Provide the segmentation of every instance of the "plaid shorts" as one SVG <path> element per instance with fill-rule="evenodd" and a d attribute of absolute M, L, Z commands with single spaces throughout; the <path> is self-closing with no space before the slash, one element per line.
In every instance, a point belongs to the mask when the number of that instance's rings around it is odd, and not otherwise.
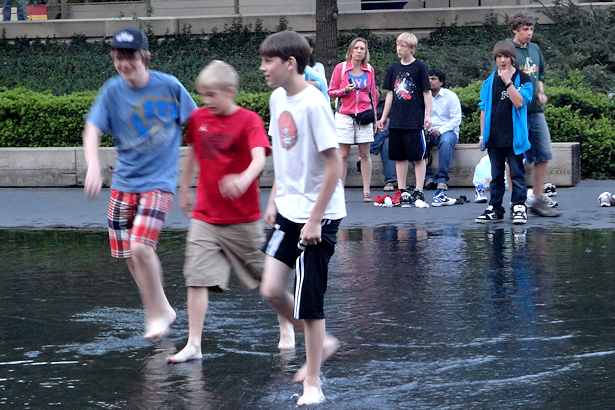
<path fill-rule="evenodd" d="M 141 193 L 129 193 L 111 189 L 111 197 L 108 214 L 108 222 L 111 251 L 112 256 L 116 258 L 131 258 L 130 242 L 135 241 L 148 245 L 156 249 L 156 244 L 166 216 L 172 205 L 173 193 L 157 190 Z"/>

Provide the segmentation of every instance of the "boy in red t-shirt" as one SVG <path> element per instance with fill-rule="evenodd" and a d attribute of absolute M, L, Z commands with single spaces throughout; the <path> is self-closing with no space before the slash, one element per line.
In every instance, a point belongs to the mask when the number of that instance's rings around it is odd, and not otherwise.
<path fill-rule="evenodd" d="M 187 239 L 184 273 L 188 293 L 189 337 L 186 347 L 176 354 L 165 359 L 169 362 L 176 363 L 202 358 L 201 343 L 203 325 L 208 305 L 208 291 L 221 292 L 228 287 L 231 269 L 250 290 L 260 285 L 265 256 L 261 249 L 265 241 L 258 196 L 258 176 L 265 164 L 265 158 L 272 150 L 261 118 L 256 113 L 235 105 L 234 98 L 238 85 L 238 75 L 230 65 L 216 60 L 203 69 L 197 78 L 196 85 L 205 106 L 194 111 L 187 123 L 187 141 L 191 148 L 187 156 L 180 184 L 180 203 L 184 212 L 192 217 Z M 290 323 L 283 318 L 280 322 L 281 330 L 281 344 L 294 344 L 294 332 Z M 199 172 L 195 205 L 189 193 L 195 162 L 198 162 Z"/>

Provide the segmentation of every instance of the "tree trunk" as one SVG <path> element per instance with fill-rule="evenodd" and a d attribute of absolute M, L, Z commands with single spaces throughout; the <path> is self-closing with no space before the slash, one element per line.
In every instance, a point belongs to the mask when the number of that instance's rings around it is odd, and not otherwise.
<path fill-rule="evenodd" d="M 338 61 L 337 50 L 338 52 L 338 36 L 337 25 L 338 13 L 337 0 L 316 0 L 316 41 L 315 54 L 316 60 L 322 63 L 325 68 L 326 77 L 330 80 L 333 70 Z"/>

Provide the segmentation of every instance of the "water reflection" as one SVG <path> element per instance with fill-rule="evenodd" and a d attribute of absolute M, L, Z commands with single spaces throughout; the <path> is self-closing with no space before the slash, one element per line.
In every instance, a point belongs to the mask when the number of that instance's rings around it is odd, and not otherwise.
<path fill-rule="evenodd" d="M 328 398 L 322 409 L 614 408 L 612 370 L 615 365 L 615 279 L 612 268 L 614 235 L 612 231 L 525 229 L 506 226 L 467 231 L 454 229 L 430 230 L 389 227 L 341 230 L 339 245 L 333 258 L 326 304 L 329 330 L 343 341 L 340 352 L 323 366 L 323 388 Z M 141 339 L 142 314 L 139 298 L 125 265 L 110 258 L 105 232 L 59 231 L 0 231 L 0 300 L 3 306 L 0 327 L 0 403 L 10 408 L 245 409 L 294 409 L 293 395 L 302 389 L 289 381 L 305 356 L 302 347 L 282 354 L 276 349 L 276 319 L 256 292 L 246 292 L 236 282 L 232 291 L 212 297 L 204 332 L 204 360 L 168 366 L 163 358 L 186 343 L 187 318 L 182 274 L 185 232 L 165 232 L 159 246 L 170 302 L 180 311 L 170 339 L 154 344 Z"/>

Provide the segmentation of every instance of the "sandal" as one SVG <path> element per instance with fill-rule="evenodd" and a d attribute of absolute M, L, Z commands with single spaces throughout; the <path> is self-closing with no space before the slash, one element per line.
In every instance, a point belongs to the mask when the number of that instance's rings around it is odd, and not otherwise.
<path fill-rule="evenodd" d="M 372 202 L 372 197 L 370 192 L 365 192 L 363 198 L 363 202 Z"/>

